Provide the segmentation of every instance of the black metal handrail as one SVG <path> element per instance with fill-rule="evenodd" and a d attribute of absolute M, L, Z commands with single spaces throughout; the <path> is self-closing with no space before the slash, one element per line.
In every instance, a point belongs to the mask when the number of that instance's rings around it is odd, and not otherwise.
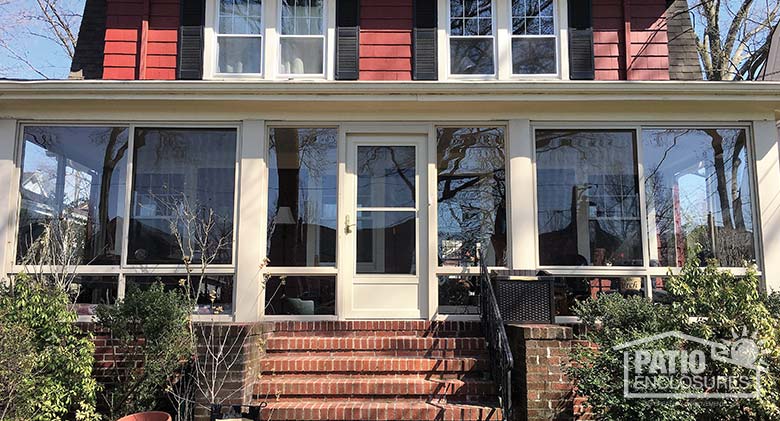
<path fill-rule="evenodd" d="M 482 327 L 489 353 L 493 378 L 498 388 L 503 420 L 507 421 L 512 419 L 512 380 L 513 358 L 509 342 L 496 298 L 493 289 L 490 276 L 481 250 L 479 254 L 480 274 L 480 304 Z"/>

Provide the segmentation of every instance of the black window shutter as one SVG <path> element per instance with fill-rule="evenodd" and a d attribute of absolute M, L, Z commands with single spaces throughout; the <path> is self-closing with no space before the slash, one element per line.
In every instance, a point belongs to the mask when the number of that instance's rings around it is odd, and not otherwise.
<path fill-rule="evenodd" d="M 413 80 L 437 80 L 438 73 L 437 68 L 437 0 L 414 0 L 413 56 Z"/>
<path fill-rule="evenodd" d="M 340 80 L 357 80 L 359 76 L 359 19 L 360 9 L 359 0 L 337 0 L 336 27 L 336 48 L 335 79 Z"/>
<path fill-rule="evenodd" d="M 592 9 L 592 5 L 591 0 L 569 0 L 569 55 L 570 79 L 575 80 L 592 80 L 595 78 L 593 40 Z"/>
<path fill-rule="evenodd" d="M 181 0 L 181 18 L 179 31 L 178 58 L 177 78 L 184 80 L 198 80 L 202 79 L 203 73 L 202 65 L 203 61 L 203 30 L 205 18 L 205 0 Z"/>

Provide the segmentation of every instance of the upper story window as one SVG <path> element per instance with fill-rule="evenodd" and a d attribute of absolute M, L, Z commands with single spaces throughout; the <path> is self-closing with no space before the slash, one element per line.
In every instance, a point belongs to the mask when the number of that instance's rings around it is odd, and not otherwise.
<path fill-rule="evenodd" d="M 493 18 L 493 2 L 489 0 L 449 0 L 449 30 L 450 38 L 449 42 L 450 54 L 450 75 L 486 75 L 491 76 L 496 73 L 495 52 L 495 34 Z"/>
<path fill-rule="evenodd" d="M 280 51 L 280 58 L 279 73 L 283 75 L 317 75 L 324 74 L 325 51 L 325 17 L 323 0 L 281 0 Z"/>
<path fill-rule="evenodd" d="M 262 21 L 262 0 L 219 0 L 217 40 L 218 58 L 217 73 L 250 74 L 262 74 L 262 54 L 263 50 Z"/>
<path fill-rule="evenodd" d="M 512 74 L 557 74 L 557 44 L 555 23 L 554 0 L 511 0 L 511 31 L 512 37 L 511 44 Z"/>

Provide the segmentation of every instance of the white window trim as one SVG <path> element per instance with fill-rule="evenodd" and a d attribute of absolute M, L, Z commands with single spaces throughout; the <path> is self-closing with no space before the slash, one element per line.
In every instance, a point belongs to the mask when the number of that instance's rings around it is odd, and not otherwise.
<path fill-rule="evenodd" d="M 213 41 L 210 43 L 212 48 L 210 53 L 207 56 L 206 40 L 204 39 L 204 58 L 207 62 L 210 54 L 213 68 L 211 66 L 212 72 L 215 78 L 233 79 L 238 78 L 263 78 L 267 53 L 265 24 L 266 20 L 267 10 L 266 3 L 270 0 L 263 0 L 261 7 L 262 13 L 260 21 L 260 34 L 223 34 L 219 33 L 220 5 L 221 0 L 215 0 L 209 3 L 213 6 L 211 23 L 213 31 Z M 220 38 L 261 38 L 261 44 L 260 65 L 261 73 L 223 73 L 219 72 L 219 47 L 218 43 Z M 206 14 L 208 17 L 209 8 L 207 5 L 206 10 Z M 206 37 L 206 28 L 204 28 L 204 38 Z M 204 65 L 204 76 L 206 69 Z M 207 18 L 206 22 L 210 22 Z"/>
<path fill-rule="evenodd" d="M 493 10 L 494 67 L 495 73 L 491 75 L 467 75 L 451 74 L 450 69 L 450 8 L 449 0 L 438 0 L 437 40 L 438 81 L 488 81 L 492 80 L 507 81 L 568 80 L 568 14 L 567 10 L 568 0 L 554 0 L 555 35 L 544 36 L 556 38 L 556 74 L 517 74 L 513 73 L 511 42 L 514 37 L 520 37 L 512 35 L 511 25 L 512 19 L 511 0 L 492 0 Z"/>
<path fill-rule="evenodd" d="M 513 35 L 513 15 L 511 5 L 512 0 L 508 0 L 508 29 L 507 33 L 509 40 L 507 47 L 509 72 L 513 79 L 559 79 L 561 72 L 561 34 L 560 25 L 561 17 L 559 11 L 559 0 L 552 0 L 554 27 L 552 35 Z M 516 39 L 522 39 L 524 38 L 534 38 L 547 39 L 551 38 L 555 40 L 555 66 L 556 72 L 552 73 L 531 74 L 519 73 L 514 73 L 512 43 Z"/>
<path fill-rule="evenodd" d="M 335 4 L 335 1 L 323 0 L 322 30 L 322 34 L 316 35 L 283 35 L 281 30 L 282 26 L 281 19 L 282 21 L 281 5 L 284 0 L 275 0 L 277 7 L 276 20 L 278 41 L 276 43 L 277 48 L 275 65 L 278 79 L 326 79 L 328 74 L 328 63 L 329 47 L 328 37 L 330 26 L 329 16 L 331 16 L 329 8 L 331 3 Z M 322 39 L 322 73 L 282 73 L 281 68 L 282 61 L 281 56 L 281 41 L 284 39 L 295 39 L 298 38 L 318 38 Z"/>
<path fill-rule="evenodd" d="M 491 0 L 491 35 L 451 35 L 451 19 L 450 0 L 443 0 L 445 13 L 438 13 L 446 16 L 444 28 L 446 32 L 446 45 L 445 49 L 446 59 L 444 63 L 440 63 L 439 66 L 445 66 L 447 78 L 458 80 L 494 80 L 498 78 L 499 70 L 499 65 L 498 54 L 499 56 L 498 41 L 497 12 L 497 2 L 502 1 L 511 1 L 509 0 Z M 491 74 L 454 74 L 451 70 L 451 39 L 491 39 L 493 47 L 493 68 L 494 72 Z"/>
<path fill-rule="evenodd" d="M 208 0 L 206 4 L 204 34 L 203 69 L 203 80 L 334 80 L 335 68 L 334 59 L 328 59 L 335 56 L 335 40 L 336 18 L 336 0 L 324 0 L 324 14 L 323 18 L 324 28 L 323 35 L 317 35 L 325 38 L 323 52 L 323 74 L 280 74 L 280 67 L 280 29 L 281 23 L 280 0 L 264 0 L 262 6 L 263 14 L 261 18 L 262 34 L 255 37 L 262 37 L 261 68 L 261 73 L 218 73 L 218 37 L 223 36 L 218 33 L 219 5 L 219 0 Z M 267 18 L 273 16 L 277 18 Z"/>
<path fill-rule="evenodd" d="M 236 129 L 236 150 L 234 183 L 232 263 L 211 265 L 206 271 L 208 275 L 233 277 L 232 313 L 228 314 L 207 315 L 192 313 L 193 321 L 232 321 L 240 317 L 237 292 L 240 287 L 237 270 L 237 249 L 239 222 L 238 206 L 240 193 L 239 186 L 240 162 L 242 150 L 242 128 L 240 124 L 220 122 L 211 123 L 191 122 L 186 121 L 165 123 L 157 121 L 139 121 L 131 122 L 118 120 L 114 121 L 89 120 L 74 122 L 68 122 L 52 120 L 20 121 L 17 126 L 15 160 L 18 169 L 11 184 L 10 194 L 15 207 L 10 217 L 7 246 L 9 262 L 7 274 L 12 275 L 24 272 L 31 273 L 47 273 L 69 271 L 77 275 L 108 276 L 117 277 L 117 300 L 124 299 L 127 276 L 179 276 L 186 275 L 184 264 L 154 264 L 144 265 L 127 263 L 131 203 L 135 132 L 137 128 L 180 128 L 185 129 L 208 128 Z M 21 211 L 21 196 L 20 183 L 22 172 L 25 128 L 38 126 L 87 127 L 126 127 L 128 131 L 128 145 L 126 159 L 126 180 L 123 187 L 125 198 L 122 219 L 121 257 L 119 265 L 80 265 L 67 267 L 55 266 L 36 266 L 31 271 L 31 266 L 17 264 L 16 260 L 19 224 L 19 215 Z M 94 320 L 94 316 L 79 315 L 78 322 L 89 322 Z"/>

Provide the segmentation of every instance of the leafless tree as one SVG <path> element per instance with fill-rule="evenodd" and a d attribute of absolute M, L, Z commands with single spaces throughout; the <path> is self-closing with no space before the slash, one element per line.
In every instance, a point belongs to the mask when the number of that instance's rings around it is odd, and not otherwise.
<path fill-rule="evenodd" d="M 41 43 L 50 45 L 60 50 L 67 60 L 72 59 L 74 55 L 83 5 L 83 0 L 31 0 L 22 2 L 18 0 L 0 0 L 0 14 L 3 24 L 0 28 L 0 51 L 6 55 L 12 64 L 6 68 L 0 69 L 2 73 L 12 74 L 24 71 L 30 72 L 43 79 L 50 79 L 56 77 L 56 71 L 63 71 L 63 66 L 48 62 L 41 62 L 39 58 L 31 55 L 31 51 L 40 50 Z"/>
<path fill-rule="evenodd" d="M 696 45 L 705 78 L 709 80 L 751 80 L 756 79 L 763 67 L 769 50 L 773 27 L 777 25 L 780 8 L 780 0 L 689 0 L 689 8 L 696 38 Z"/>
<path fill-rule="evenodd" d="M 21 262 L 27 274 L 40 282 L 51 285 L 68 293 L 76 277 L 76 266 L 89 263 L 83 261 L 84 239 L 84 224 L 66 213 L 61 216 L 55 216 L 39 222 L 43 230 L 38 237 L 30 240 L 30 245 Z"/>

